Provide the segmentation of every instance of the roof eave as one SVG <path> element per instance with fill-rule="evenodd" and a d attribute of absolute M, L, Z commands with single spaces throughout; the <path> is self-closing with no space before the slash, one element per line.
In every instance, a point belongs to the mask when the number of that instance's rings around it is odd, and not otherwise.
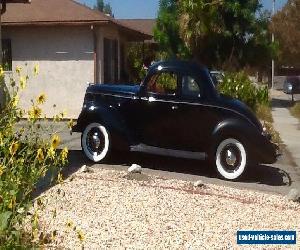
<path fill-rule="evenodd" d="M 41 21 L 23 22 L 4 22 L 3 21 L 2 26 L 59 26 L 80 25 L 101 25 L 106 24 L 109 22 L 107 21 L 92 20 L 90 21 L 84 21 L 78 20 L 80 21 Z"/>
<path fill-rule="evenodd" d="M 118 27 L 117 28 L 122 32 L 124 32 L 123 34 L 127 37 L 128 41 L 141 41 L 150 40 L 154 37 L 152 36 L 144 33 L 138 30 L 134 29 L 130 27 L 128 27 L 123 24 L 122 24 L 116 20 L 110 20 L 110 24 L 111 24 Z M 127 34 L 129 33 L 130 35 Z"/>

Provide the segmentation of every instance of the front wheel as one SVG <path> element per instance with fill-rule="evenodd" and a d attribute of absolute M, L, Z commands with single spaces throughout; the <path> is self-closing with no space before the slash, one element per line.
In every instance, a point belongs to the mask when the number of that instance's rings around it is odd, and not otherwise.
<path fill-rule="evenodd" d="M 101 161 L 105 159 L 108 155 L 110 148 L 111 144 L 109 134 L 107 129 L 102 125 L 98 123 L 90 123 L 84 130 L 82 134 L 81 141 L 83 151 L 86 156 L 92 161 L 96 163 Z"/>
<path fill-rule="evenodd" d="M 244 174 L 249 161 L 247 151 L 245 147 L 241 142 L 236 139 L 232 138 L 228 138 L 221 141 L 218 146 L 215 155 L 215 163 L 218 173 L 224 178 L 230 180 L 235 180 L 239 178 Z"/>

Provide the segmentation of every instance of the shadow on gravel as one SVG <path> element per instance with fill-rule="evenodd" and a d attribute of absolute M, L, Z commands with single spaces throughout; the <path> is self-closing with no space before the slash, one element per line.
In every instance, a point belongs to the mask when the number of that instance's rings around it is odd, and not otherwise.
<path fill-rule="evenodd" d="M 166 171 L 176 173 L 196 175 L 202 176 L 214 179 L 219 179 L 213 168 L 209 164 L 207 161 L 203 161 L 191 160 L 167 157 L 156 156 L 138 153 L 133 153 L 115 152 L 109 160 L 104 164 L 99 164 L 100 167 L 106 165 L 114 167 L 118 170 L 118 166 L 122 166 L 129 167 L 132 163 L 138 164 L 145 168 L 156 170 Z M 246 176 L 239 182 L 253 184 L 262 184 L 270 186 L 291 186 L 291 179 L 288 173 L 276 167 L 264 165 L 261 165 L 256 167 L 251 168 Z M 91 166 L 95 165 L 90 161 L 86 159 L 86 158 L 80 150 L 71 150 L 69 153 L 69 164 L 63 170 L 63 174 L 64 178 L 67 178 L 80 169 L 84 165 Z M 37 191 L 34 193 L 34 197 L 36 197 L 51 187 L 50 180 L 51 176 L 49 172 L 45 178 L 38 183 Z"/>
<path fill-rule="evenodd" d="M 144 168 L 159 170 L 177 173 L 189 174 L 203 176 L 210 178 L 218 178 L 214 170 L 207 161 L 203 161 L 191 160 L 167 157 L 156 156 L 138 153 L 133 153 L 115 152 L 109 160 L 105 163 L 116 167 L 120 165 L 129 167 L 133 163 L 141 165 Z M 265 165 L 261 165 L 250 169 L 249 169 L 248 173 L 241 182 L 263 184 L 271 186 L 287 186 L 291 185 L 291 179 L 288 173 L 276 167 Z M 84 157 L 81 151 L 70 151 L 70 166 L 65 169 L 64 175 L 66 177 L 77 171 L 82 165 L 92 166 L 93 164 Z"/>

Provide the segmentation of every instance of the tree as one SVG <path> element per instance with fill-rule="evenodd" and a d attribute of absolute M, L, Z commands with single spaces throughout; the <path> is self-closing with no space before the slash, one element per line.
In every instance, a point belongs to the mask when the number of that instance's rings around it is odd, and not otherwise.
<path fill-rule="evenodd" d="M 226 1 L 218 0 L 211 0 L 207 1 L 201 0 L 178 0 L 180 15 L 180 34 L 186 45 L 191 51 L 194 59 L 211 67 L 220 67 L 232 69 L 236 69 L 248 65 L 261 67 L 268 64 L 272 54 L 272 48 L 267 27 L 269 18 L 265 13 L 260 15 L 261 5 L 258 0 L 230 0 Z"/>
<path fill-rule="evenodd" d="M 156 42 L 158 42 L 161 52 L 163 52 L 163 57 L 168 58 L 185 57 L 189 54 L 187 49 L 183 41 L 180 37 L 179 30 L 179 12 L 177 6 L 176 0 L 159 0 L 159 8 L 157 22 L 156 26 L 154 29 L 154 38 Z"/>
<path fill-rule="evenodd" d="M 279 56 L 279 63 L 282 65 L 289 66 L 300 67 L 300 59 L 299 61 L 300 55 L 300 28 L 299 30 L 300 24 L 300 0 L 289 0 L 282 10 L 278 12 L 272 19 L 271 29 L 274 31 L 276 40 L 279 42 L 280 51 Z"/>
<path fill-rule="evenodd" d="M 110 3 L 104 3 L 104 1 L 102 0 L 97 0 L 96 5 L 95 4 L 94 9 L 98 10 L 102 12 L 111 16 L 113 16 L 111 4 L 110 6 Z"/>
<path fill-rule="evenodd" d="M 97 0 L 96 5 L 95 4 L 94 9 L 96 9 L 102 12 L 104 11 L 104 1 L 102 0 Z"/>
<path fill-rule="evenodd" d="M 113 16 L 112 9 L 111 5 L 108 3 L 107 3 L 104 5 L 103 12 L 110 15 L 111 16 Z"/>

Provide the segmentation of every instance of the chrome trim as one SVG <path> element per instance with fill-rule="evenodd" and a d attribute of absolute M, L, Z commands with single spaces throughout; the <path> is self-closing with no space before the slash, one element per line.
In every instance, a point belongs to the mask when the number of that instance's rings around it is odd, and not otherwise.
<path fill-rule="evenodd" d="M 258 127 L 246 116 L 236 111 L 236 110 L 218 106 L 214 105 L 200 103 L 190 102 L 179 101 L 165 100 L 157 99 L 153 98 L 155 99 L 150 101 L 151 102 L 158 102 L 167 103 L 180 104 L 184 104 L 196 106 L 201 106 L 214 108 L 226 110 L 231 111 L 243 117 L 248 121 L 256 128 Z M 122 98 L 129 99 L 136 99 L 133 97 L 117 95 L 106 93 L 101 93 L 99 94 L 110 96 Z M 149 101 L 149 98 L 143 97 L 139 98 L 144 101 Z"/>
<path fill-rule="evenodd" d="M 145 145 L 146 144 L 139 144 L 130 147 L 130 151 L 135 152 L 140 152 L 158 155 L 165 156 L 169 156 L 179 158 L 193 159 L 200 160 L 204 160 L 207 158 L 207 154 L 203 152 L 193 152 L 189 151 L 177 150 L 163 148 Z"/>

